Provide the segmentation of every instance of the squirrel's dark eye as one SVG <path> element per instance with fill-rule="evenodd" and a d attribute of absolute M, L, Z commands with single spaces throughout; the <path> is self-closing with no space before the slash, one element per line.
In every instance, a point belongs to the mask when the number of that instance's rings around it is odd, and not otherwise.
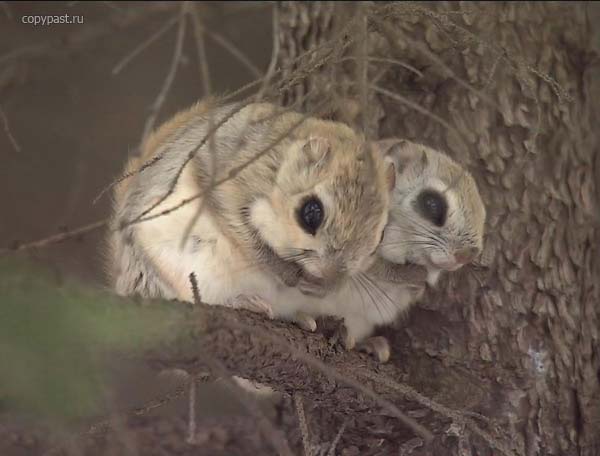
<path fill-rule="evenodd" d="M 305 200 L 299 209 L 298 216 L 299 222 L 302 228 L 307 232 L 314 235 L 322 223 L 324 216 L 324 211 L 322 203 L 318 198 L 313 196 Z"/>
<path fill-rule="evenodd" d="M 442 194 L 432 190 L 424 190 L 418 195 L 416 202 L 416 207 L 420 214 L 435 225 L 440 227 L 444 225 L 446 219 L 447 207 L 447 203 Z"/>

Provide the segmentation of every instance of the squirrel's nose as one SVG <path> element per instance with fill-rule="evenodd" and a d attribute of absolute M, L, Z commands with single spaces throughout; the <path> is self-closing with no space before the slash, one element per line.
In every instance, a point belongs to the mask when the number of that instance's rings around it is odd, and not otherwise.
<path fill-rule="evenodd" d="M 457 263 L 463 265 L 472 261 L 479 253 L 479 249 L 476 247 L 466 247 L 456 250 L 454 253 L 454 257 Z"/>

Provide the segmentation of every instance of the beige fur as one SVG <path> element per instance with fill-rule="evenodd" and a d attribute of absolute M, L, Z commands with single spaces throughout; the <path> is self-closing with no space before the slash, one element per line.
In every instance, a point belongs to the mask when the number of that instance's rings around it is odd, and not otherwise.
<path fill-rule="evenodd" d="M 156 157 L 162 158 L 121 185 L 115 192 L 114 228 L 128 225 L 111 233 L 109 262 L 115 287 L 118 293 L 193 300 L 188 274 L 195 273 L 201 298 L 209 304 L 240 306 L 240 296 L 261 296 L 276 317 L 291 317 L 288 310 L 273 301 L 280 289 L 297 282 L 303 292 L 313 292 L 315 287 L 328 291 L 337 287 L 347 278 L 367 269 L 371 264 L 387 218 L 389 199 L 388 162 L 349 128 L 343 124 L 308 118 L 293 112 L 282 113 L 276 106 L 264 103 L 247 106 L 234 114 L 237 105 L 219 106 L 217 101 L 198 104 L 173 118 L 147 139 L 140 157 L 129 161 L 127 172 Z M 127 226 L 165 195 L 173 178 L 190 154 L 205 137 L 210 125 L 228 118 L 210 141 L 204 144 L 184 170 L 173 193 L 143 217 L 152 217 L 197 194 L 202 196 L 170 214 Z M 314 236 L 303 230 L 298 222 L 297 210 L 307 196 L 319 196 L 324 208 L 324 222 Z M 186 229 L 201 207 L 203 211 L 185 238 Z M 208 192 L 213 181 L 221 181 L 220 185 Z"/>
<path fill-rule="evenodd" d="M 474 252 L 473 256 L 477 256 L 482 249 L 486 211 L 475 182 L 470 173 L 444 154 L 426 146 L 404 140 L 400 140 L 387 150 L 387 154 L 395 161 L 398 174 L 390 214 L 390 224 L 393 228 L 386 230 L 384 241 L 379 249 L 381 256 L 395 263 L 410 262 L 427 266 L 433 271 L 456 270 L 457 266 L 454 256 L 461 249 L 472 248 Z M 448 213 L 447 220 L 443 227 L 434 227 L 417 214 L 414 207 L 414 201 L 419 192 L 426 188 L 435 189 L 445 195 L 448 205 Z M 428 242 L 436 239 L 425 248 L 419 242 Z"/>
<path fill-rule="evenodd" d="M 403 140 L 393 139 L 378 142 L 376 145 L 380 152 L 393 160 L 396 166 L 395 186 L 390 207 L 390 216 L 383 240 L 378 249 L 379 258 L 366 274 L 349 282 L 337 292 L 323 299 L 304 296 L 294 290 L 282 289 L 278 300 L 284 302 L 293 311 L 300 311 L 311 317 L 326 315 L 341 317 L 345 320 L 347 343 L 350 347 L 368 337 L 377 326 L 392 323 L 421 296 L 424 283 L 412 283 L 407 274 L 415 268 L 407 263 L 425 267 L 429 273 L 429 281 L 433 286 L 442 270 L 453 271 L 461 266 L 454 257 L 456 252 L 472 247 L 474 257 L 482 250 L 485 218 L 485 209 L 474 180 L 468 172 L 441 152 L 422 145 Z M 438 227 L 424 219 L 415 209 L 415 200 L 423 189 L 434 189 L 445 195 L 448 203 L 448 216 L 444 226 Z"/>

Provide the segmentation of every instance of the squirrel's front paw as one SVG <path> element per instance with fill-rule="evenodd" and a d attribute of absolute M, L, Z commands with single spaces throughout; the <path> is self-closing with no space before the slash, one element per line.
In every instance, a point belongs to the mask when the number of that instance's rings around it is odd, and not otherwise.
<path fill-rule="evenodd" d="M 301 278 L 298 283 L 297 287 L 303 294 L 307 295 L 321 298 L 327 295 L 329 291 L 330 287 L 326 285 L 324 280 L 317 278 L 313 276 L 309 276 L 305 274 Z"/>
<path fill-rule="evenodd" d="M 375 357 L 378 361 L 382 363 L 386 363 L 389 359 L 391 354 L 391 350 L 390 345 L 388 341 L 385 337 L 381 336 L 374 336 L 367 339 L 357 344 L 357 349 L 365 352 Z"/>
<path fill-rule="evenodd" d="M 372 356 L 383 364 L 389 360 L 391 353 L 391 348 L 387 339 L 382 336 L 373 336 L 357 342 L 355 336 L 348 328 L 344 322 L 338 328 L 334 336 L 334 340 L 341 342 L 346 350 L 351 350 L 355 349 L 367 353 Z"/>
<path fill-rule="evenodd" d="M 294 323 L 302 329 L 309 332 L 315 332 L 317 328 L 317 324 L 315 318 L 305 313 L 301 312 L 297 312 L 293 319 Z"/>
<path fill-rule="evenodd" d="M 257 313 L 264 314 L 270 319 L 274 319 L 274 313 L 271 304 L 259 296 L 251 295 L 239 295 L 231 300 L 231 307 L 248 310 Z"/>

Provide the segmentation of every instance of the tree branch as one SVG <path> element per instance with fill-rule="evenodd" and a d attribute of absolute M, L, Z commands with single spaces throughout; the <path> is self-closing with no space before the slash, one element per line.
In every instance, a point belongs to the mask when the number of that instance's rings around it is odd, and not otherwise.
<path fill-rule="evenodd" d="M 333 344 L 321 333 L 307 333 L 288 323 L 268 320 L 250 312 L 200 304 L 192 309 L 188 306 L 174 306 L 174 311 L 187 313 L 182 320 L 187 322 L 174 342 L 148 353 L 145 358 L 155 369 L 180 368 L 190 372 L 204 372 L 208 369 L 202 353 L 210 353 L 214 359 L 218 359 L 229 373 L 260 382 L 288 395 L 301 394 L 312 399 L 315 404 L 333 414 L 348 415 L 382 413 L 398 420 L 398 425 L 403 428 L 407 439 L 418 436 L 434 446 L 450 422 L 466 423 L 469 430 L 484 438 L 490 446 L 499 450 L 500 454 L 514 456 L 510 443 L 503 442 L 504 437 L 482 429 L 465 413 L 440 404 L 396 380 L 406 374 L 400 366 L 378 364 L 375 360 L 357 352 L 348 352 Z M 418 423 L 408 415 L 416 409 L 423 410 L 423 406 L 431 412 Z"/>

